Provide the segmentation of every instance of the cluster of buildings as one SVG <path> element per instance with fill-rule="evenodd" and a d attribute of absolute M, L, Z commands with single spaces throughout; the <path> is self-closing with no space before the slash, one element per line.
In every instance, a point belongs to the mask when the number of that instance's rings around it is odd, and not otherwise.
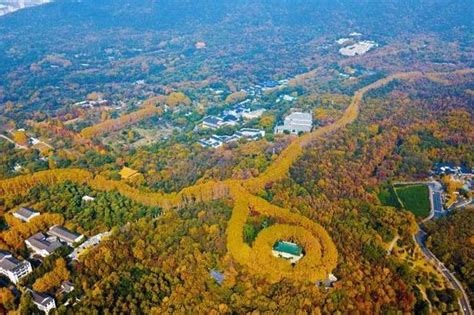
<path fill-rule="evenodd" d="M 474 174 L 474 168 L 469 168 L 462 166 L 456 165 L 452 163 L 436 163 L 432 171 L 432 174 L 439 176 L 449 175 L 466 176 L 473 176 Z"/>
<path fill-rule="evenodd" d="M 72 254 L 67 257 L 75 259 L 86 249 L 99 243 L 104 236 L 108 235 L 108 233 L 102 233 L 84 242 L 85 238 L 83 235 L 73 232 L 64 227 L 59 225 L 54 225 L 45 233 L 39 232 L 26 239 L 25 243 L 33 258 L 40 260 L 51 255 L 58 249 L 64 246 L 76 247 Z M 20 260 L 15 257 L 9 252 L 0 250 L 0 274 L 8 278 L 15 285 L 19 283 L 21 279 L 30 274 L 33 270 L 32 264 L 27 260 Z M 24 289 L 32 294 L 32 301 L 39 309 L 47 314 L 56 307 L 55 299 L 47 294 L 39 293 L 27 288 Z M 38 217 L 41 213 L 29 208 L 20 208 L 12 213 L 14 217 L 24 222 L 30 222 L 33 218 Z M 61 283 L 61 287 L 55 294 L 73 292 L 74 286 L 68 281 Z"/>
<path fill-rule="evenodd" d="M 313 126 L 313 119 L 311 113 L 298 112 L 294 112 L 285 117 L 283 125 L 276 126 L 274 130 L 275 134 L 288 133 L 293 134 L 297 134 L 311 131 Z"/>
<path fill-rule="evenodd" d="M 431 175 L 437 176 L 443 180 L 445 190 L 443 196 L 445 206 L 449 211 L 454 209 L 463 208 L 474 202 L 474 168 L 470 168 L 463 166 L 456 165 L 452 163 L 436 163 L 431 173 Z"/>
<path fill-rule="evenodd" d="M 97 107 L 110 105 L 108 100 L 100 99 L 98 100 L 86 100 L 74 103 L 73 106 L 79 106 L 82 108 L 92 108 Z"/>
<path fill-rule="evenodd" d="M 284 88 L 288 86 L 290 81 L 290 79 L 283 79 L 281 80 L 266 80 L 258 83 L 248 88 L 247 88 L 243 90 L 250 96 L 261 96 L 264 92 L 275 89 L 280 88 Z"/>
<path fill-rule="evenodd" d="M 230 109 L 224 111 L 221 115 L 215 116 L 211 115 L 204 118 L 201 124 L 201 127 L 207 129 L 218 129 L 225 126 L 234 126 L 238 125 L 241 120 L 250 120 L 261 117 L 265 110 L 266 109 L 259 109 L 253 110 L 246 106 L 251 101 L 248 99 L 234 106 Z"/>
<path fill-rule="evenodd" d="M 254 141 L 263 138 L 265 135 L 265 131 L 260 129 L 248 128 L 243 128 L 229 136 L 223 135 L 225 136 L 213 135 L 206 139 L 202 139 L 197 142 L 202 146 L 208 148 L 216 148 L 220 147 L 225 144 L 237 141 L 243 138 Z"/>
<path fill-rule="evenodd" d="M 242 120 L 250 120 L 258 118 L 263 115 L 266 109 L 257 109 L 253 110 L 248 107 L 248 103 L 252 102 L 248 99 L 241 102 L 229 109 L 224 111 L 220 116 L 206 116 L 201 123 L 201 127 L 204 129 L 210 129 L 215 130 L 225 126 L 229 126 L 233 127 L 239 125 Z M 243 138 L 250 140 L 257 140 L 265 136 L 265 131 L 260 129 L 248 128 L 241 128 L 240 130 L 229 136 L 220 136 L 215 134 L 208 138 L 199 140 L 198 142 L 201 146 L 209 148 L 217 148 L 227 143 L 233 142 Z"/>

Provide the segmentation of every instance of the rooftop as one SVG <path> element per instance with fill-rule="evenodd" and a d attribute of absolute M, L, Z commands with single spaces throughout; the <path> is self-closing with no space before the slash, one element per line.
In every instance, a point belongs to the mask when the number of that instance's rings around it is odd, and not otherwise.
<path fill-rule="evenodd" d="M 44 234 L 40 232 L 32 236 L 26 240 L 28 242 L 34 247 L 40 250 L 45 250 L 50 253 L 51 253 L 55 250 L 61 247 L 62 245 L 56 238 L 52 239 L 47 238 Z"/>
<path fill-rule="evenodd" d="M 31 293 L 33 302 L 37 304 L 42 304 L 40 305 L 46 306 L 53 301 L 54 301 L 53 298 L 48 295 L 41 293 L 36 292 L 34 291 L 30 291 Z"/>
<path fill-rule="evenodd" d="M 57 237 L 62 240 L 72 243 L 76 242 L 81 236 L 81 235 L 70 231 L 62 226 L 56 226 L 58 225 L 51 227 L 48 233 Z"/>
<path fill-rule="evenodd" d="M 4 251 L 0 251 L 0 269 L 6 270 L 8 271 L 12 271 L 21 265 L 22 263 L 21 261 L 15 258 L 9 253 Z"/>
<path fill-rule="evenodd" d="M 298 256 L 302 254 L 302 248 L 296 244 L 294 243 L 283 241 L 279 241 L 273 246 L 273 250 L 278 251 L 276 252 L 281 252 L 289 254 L 296 256 Z"/>
<path fill-rule="evenodd" d="M 36 212 L 32 209 L 28 208 L 23 208 L 23 207 L 19 209 L 14 213 L 27 219 L 28 219 L 39 214 L 40 213 Z"/>

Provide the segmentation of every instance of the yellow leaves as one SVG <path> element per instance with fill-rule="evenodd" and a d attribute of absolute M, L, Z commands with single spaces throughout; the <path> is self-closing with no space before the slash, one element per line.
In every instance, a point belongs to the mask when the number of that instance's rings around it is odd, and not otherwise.
<path fill-rule="evenodd" d="M 199 219 L 203 219 L 206 214 L 206 211 L 202 210 L 198 212 L 198 217 Z"/>
<path fill-rule="evenodd" d="M 213 224 L 215 225 L 211 225 L 208 229 L 207 232 L 210 234 L 215 234 L 219 233 L 219 228 L 218 224 Z"/>
<path fill-rule="evenodd" d="M 328 117 L 328 111 L 326 109 L 322 108 L 315 108 L 313 112 L 313 115 L 316 120 L 326 120 Z"/>
<path fill-rule="evenodd" d="M 418 145 L 421 141 L 421 139 L 416 135 L 410 135 L 412 136 L 408 137 L 407 142 L 409 145 L 414 146 Z"/>
<path fill-rule="evenodd" d="M 134 257 L 138 259 L 139 260 L 143 260 L 145 257 L 145 250 L 146 246 L 145 242 L 141 239 L 139 240 L 138 240 L 135 246 L 132 250 Z"/>
<path fill-rule="evenodd" d="M 11 290 L 7 288 L 0 288 L 0 304 L 4 305 L 8 304 L 13 303 L 15 297 L 14 296 Z"/>
<path fill-rule="evenodd" d="M 25 132 L 26 131 L 15 131 L 13 134 L 13 139 L 17 144 L 22 145 L 27 145 L 28 143 L 28 137 Z"/>
<path fill-rule="evenodd" d="M 17 249 L 23 247 L 23 242 L 25 239 L 38 232 L 46 229 L 51 226 L 55 225 L 59 225 L 63 224 L 64 220 L 63 216 L 59 214 L 46 213 L 39 216 L 33 218 L 28 222 L 23 223 L 12 226 L 8 230 L 1 233 L 0 238 L 10 247 Z"/>
<path fill-rule="evenodd" d="M 42 292 L 50 291 L 51 289 L 59 287 L 63 281 L 69 280 L 70 274 L 67 269 L 66 262 L 62 257 L 56 260 L 54 269 L 51 271 L 43 275 L 41 278 L 37 279 L 33 285 L 33 288 L 35 291 Z"/>
<path fill-rule="evenodd" d="M 98 100 L 103 98 L 103 94 L 96 92 L 92 92 L 90 93 L 86 96 L 87 100 L 92 101 L 98 101 Z"/>
<path fill-rule="evenodd" d="M 234 200 L 234 209 L 227 230 L 227 249 L 238 262 L 247 266 L 254 273 L 263 273 L 270 281 L 275 282 L 284 277 L 305 281 L 310 280 L 317 280 L 326 278 L 328 273 L 337 265 L 337 252 L 334 244 L 328 234 L 321 226 L 306 218 L 270 204 L 266 201 L 249 193 L 238 184 L 230 183 L 231 193 Z M 277 224 L 265 229 L 259 233 L 252 249 L 243 240 L 243 226 L 247 220 L 250 208 L 258 210 L 262 215 L 274 217 L 279 221 L 287 224 Z M 273 244 L 279 239 L 291 239 L 297 241 L 306 250 L 306 256 L 293 267 L 286 261 L 275 257 L 271 253 Z"/>
<path fill-rule="evenodd" d="M 162 110 L 159 108 L 153 106 L 149 106 L 142 109 L 120 117 L 116 119 L 112 119 L 106 120 L 100 123 L 90 127 L 84 128 L 80 133 L 82 137 L 89 139 L 99 136 L 108 132 L 118 130 L 122 128 L 127 125 L 129 125 L 150 117 L 154 115 L 161 114 Z"/>
<path fill-rule="evenodd" d="M 187 106 L 191 105 L 191 101 L 184 93 L 180 92 L 173 92 L 166 97 L 166 104 L 171 107 L 175 107 L 180 104 L 186 105 Z"/>
<path fill-rule="evenodd" d="M 25 194 L 34 186 L 42 184 L 47 185 L 64 181 L 73 181 L 79 183 L 83 183 L 92 178 L 92 174 L 87 171 L 76 169 L 58 169 L 54 170 L 42 171 L 29 175 L 20 176 L 0 181 L 0 195 L 21 195 Z"/>
<path fill-rule="evenodd" d="M 268 112 L 266 112 L 260 117 L 260 121 L 259 124 L 262 129 L 266 130 L 270 130 L 272 129 L 274 124 L 275 124 L 275 116 L 272 114 Z"/>
<path fill-rule="evenodd" d="M 370 125 L 369 125 L 367 129 L 368 129 L 370 135 L 374 136 L 378 134 L 379 132 L 379 128 L 380 128 L 378 124 L 372 124 Z"/>
<path fill-rule="evenodd" d="M 244 91 L 237 91 L 239 92 L 235 92 L 227 96 L 225 100 L 226 103 L 231 104 L 236 103 L 243 100 L 247 97 L 247 93 Z"/>

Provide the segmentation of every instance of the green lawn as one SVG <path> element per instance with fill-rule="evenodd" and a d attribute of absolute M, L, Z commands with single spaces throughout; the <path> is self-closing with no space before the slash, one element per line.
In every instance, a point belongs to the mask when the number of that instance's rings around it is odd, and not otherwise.
<path fill-rule="evenodd" d="M 399 202 L 396 194 L 392 186 L 389 186 L 384 188 L 379 192 L 378 197 L 382 204 L 382 205 L 387 206 L 398 208 L 402 208 L 402 207 Z"/>
<path fill-rule="evenodd" d="M 429 188 L 425 185 L 408 185 L 404 186 L 398 186 L 394 187 L 394 189 L 399 198 L 402 203 L 404 208 L 408 210 L 418 217 L 426 217 L 429 215 L 431 207 L 430 203 L 429 194 Z"/>

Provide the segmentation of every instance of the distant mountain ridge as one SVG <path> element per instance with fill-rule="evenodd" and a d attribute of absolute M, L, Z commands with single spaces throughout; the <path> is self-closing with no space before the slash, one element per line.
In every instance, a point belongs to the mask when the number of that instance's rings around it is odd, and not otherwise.
<path fill-rule="evenodd" d="M 0 16 L 5 15 L 9 13 L 12 13 L 19 10 L 34 6 L 39 5 L 45 4 L 50 2 L 53 0 L 0 0 Z"/>
<path fill-rule="evenodd" d="M 315 55 L 326 54 L 324 46 L 352 32 L 359 32 L 381 44 L 391 41 L 406 42 L 411 35 L 432 36 L 448 41 L 456 41 L 467 47 L 474 41 L 472 16 L 474 1 L 469 0 L 231 0 L 58 0 L 47 5 L 33 7 L 0 17 L 0 103 L 6 99 L 19 99 L 28 94 L 26 90 L 22 92 L 18 86 L 30 89 L 47 86 L 52 89 L 62 86 L 72 89 L 70 83 L 93 86 L 115 82 L 130 82 L 145 78 L 137 67 L 133 77 L 129 71 L 111 71 L 114 62 L 119 61 L 134 66 L 142 53 L 155 56 L 151 63 L 156 62 L 147 75 L 154 74 L 154 80 L 164 84 L 186 80 L 201 80 L 207 75 L 224 77 L 230 73 L 235 76 L 269 78 L 277 68 L 288 75 L 306 72 L 319 60 Z M 52 58 L 76 61 L 70 67 L 44 66 Z M 206 41 L 206 49 L 194 54 L 196 41 Z M 161 72 L 170 63 L 179 59 L 179 63 L 173 65 L 165 78 Z M 81 64 L 92 64 L 93 72 L 86 72 Z M 207 74 L 198 69 L 201 63 L 206 63 Z M 8 75 L 19 80 L 13 84 L 11 79 L 6 79 Z M 313 62 L 305 62 L 304 58 L 312 58 Z M 36 69 L 36 75 L 32 75 L 31 69 Z M 234 63 L 240 65 L 232 70 Z"/>

